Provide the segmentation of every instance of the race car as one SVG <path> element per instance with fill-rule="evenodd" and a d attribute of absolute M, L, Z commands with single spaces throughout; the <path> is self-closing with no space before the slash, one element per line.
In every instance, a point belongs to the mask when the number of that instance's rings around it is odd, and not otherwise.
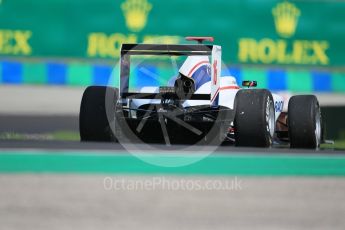
<path fill-rule="evenodd" d="M 247 147 L 269 147 L 273 145 L 288 145 L 292 148 L 318 148 L 323 140 L 322 123 L 320 108 L 317 98 L 313 95 L 302 95 L 292 96 L 288 102 L 281 96 L 266 89 L 257 89 L 256 79 L 243 81 L 240 88 L 235 77 L 228 74 L 222 76 L 222 46 L 202 43 L 206 41 L 213 42 L 213 37 L 186 37 L 190 41 L 197 41 L 199 44 L 175 45 L 145 44 L 123 44 L 121 48 L 120 73 L 120 87 L 98 86 L 91 86 L 86 89 L 82 98 L 79 121 L 81 141 L 102 141 L 137 142 L 151 143 L 162 142 L 168 145 L 184 143 L 189 144 L 208 144 L 217 145 L 227 143 Z M 152 66 L 165 67 L 164 60 L 170 61 L 173 69 L 171 76 L 163 71 L 158 73 Z M 140 83 L 135 85 L 133 79 Z"/>

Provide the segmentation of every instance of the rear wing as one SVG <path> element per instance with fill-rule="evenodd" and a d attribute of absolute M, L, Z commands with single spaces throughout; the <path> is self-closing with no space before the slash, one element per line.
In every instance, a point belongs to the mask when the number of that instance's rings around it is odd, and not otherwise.
<path fill-rule="evenodd" d="M 214 45 L 204 45 L 200 44 L 196 45 L 172 45 L 150 44 L 123 44 L 121 48 L 121 56 L 120 79 L 120 97 L 123 99 L 131 98 L 136 99 L 157 99 L 163 96 L 158 93 L 137 93 L 129 92 L 130 58 L 131 55 L 156 55 L 179 56 L 211 56 L 211 94 L 196 94 L 190 95 L 189 100 L 210 100 L 210 104 L 217 106 L 218 102 L 220 84 L 221 62 L 221 47 Z"/>

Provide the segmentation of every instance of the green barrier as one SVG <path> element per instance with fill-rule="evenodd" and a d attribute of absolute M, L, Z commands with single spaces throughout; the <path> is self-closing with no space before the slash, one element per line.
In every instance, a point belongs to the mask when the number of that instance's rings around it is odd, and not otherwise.
<path fill-rule="evenodd" d="M 115 59 L 119 57 L 119 50 L 122 43 L 185 43 L 183 37 L 190 35 L 210 35 L 215 37 L 216 43 L 223 46 L 223 57 L 225 62 L 235 64 L 291 65 L 344 67 L 345 61 L 343 57 L 345 50 L 343 43 L 345 39 L 345 1 L 303 1 L 271 0 L 261 1 L 239 0 L 217 0 L 207 1 L 191 0 L 187 1 L 181 0 L 167 1 L 151 0 L 3 0 L 0 3 L 0 56 L 29 57 L 66 57 L 96 59 Z"/>

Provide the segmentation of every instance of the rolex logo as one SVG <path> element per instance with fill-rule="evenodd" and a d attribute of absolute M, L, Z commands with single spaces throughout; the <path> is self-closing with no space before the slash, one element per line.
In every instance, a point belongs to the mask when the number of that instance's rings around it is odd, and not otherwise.
<path fill-rule="evenodd" d="M 294 35 L 296 30 L 297 25 L 299 16 L 300 16 L 300 11 L 294 4 L 287 2 L 289 1 L 285 1 L 281 3 L 278 3 L 277 5 L 272 11 L 274 18 L 276 30 L 279 35 L 285 38 L 288 38 Z"/>
<path fill-rule="evenodd" d="M 126 21 L 126 24 L 129 29 L 134 32 L 138 32 L 140 31 L 146 26 L 147 22 L 147 17 L 152 8 L 152 5 L 146 0 L 126 0 L 123 4 L 122 2 L 121 9 L 123 10 Z"/>

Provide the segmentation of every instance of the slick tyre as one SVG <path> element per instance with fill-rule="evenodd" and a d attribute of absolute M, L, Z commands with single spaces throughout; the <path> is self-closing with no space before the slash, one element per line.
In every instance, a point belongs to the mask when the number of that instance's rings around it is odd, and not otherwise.
<path fill-rule="evenodd" d="M 79 118 L 79 125 L 80 135 L 81 141 L 90 141 L 109 142 L 116 141 L 116 138 L 113 132 L 115 125 L 115 107 L 118 97 L 118 89 L 109 87 L 99 86 L 89 86 L 84 92 L 81 103 Z"/>
<path fill-rule="evenodd" d="M 275 116 L 274 103 L 272 95 L 268 90 L 262 89 L 247 89 L 238 91 L 235 98 L 235 118 L 234 122 L 235 130 L 235 146 L 252 147 L 270 147 L 272 143 L 275 130 Z"/>
<path fill-rule="evenodd" d="M 291 148 L 303 148 L 314 149 L 319 147 L 322 139 L 322 128 L 321 113 L 319 103 L 315 95 L 300 95 L 291 97 L 288 106 L 288 122 L 290 145 Z"/>

